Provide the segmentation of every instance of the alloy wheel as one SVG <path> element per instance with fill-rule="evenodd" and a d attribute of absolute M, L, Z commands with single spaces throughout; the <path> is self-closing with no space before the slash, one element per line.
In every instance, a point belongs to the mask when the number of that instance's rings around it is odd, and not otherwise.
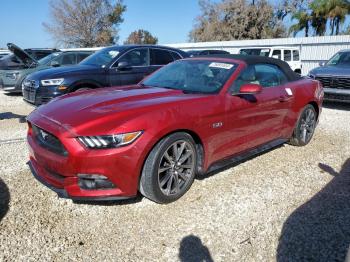
<path fill-rule="evenodd" d="M 299 134 L 301 141 L 305 142 L 303 143 L 308 143 L 311 139 L 313 135 L 315 129 L 316 123 L 316 116 L 315 111 L 310 108 L 307 108 L 303 113 L 303 114 L 300 121 Z"/>
<path fill-rule="evenodd" d="M 195 169 L 195 150 L 192 145 L 188 142 L 184 140 L 179 140 L 170 145 L 165 151 L 160 159 L 160 163 L 158 169 L 158 180 L 159 186 L 163 194 L 168 195 L 166 196 L 176 195 L 182 192 L 190 181 L 192 176 Z"/>

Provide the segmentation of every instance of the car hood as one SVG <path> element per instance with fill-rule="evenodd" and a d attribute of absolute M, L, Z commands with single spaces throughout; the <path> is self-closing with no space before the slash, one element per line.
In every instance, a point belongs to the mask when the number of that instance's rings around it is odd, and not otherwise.
<path fill-rule="evenodd" d="M 53 78 L 63 77 L 67 75 L 69 75 L 80 74 L 78 75 L 88 74 L 92 72 L 96 73 L 96 70 L 101 70 L 101 71 L 105 70 L 102 68 L 98 68 L 94 66 L 84 65 L 72 65 L 74 66 L 69 66 L 55 67 L 44 70 L 39 71 L 34 73 L 30 75 L 29 79 L 34 80 L 40 80 L 44 79 Z"/>
<path fill-rule="evenodd" d="M 29 67 L 30 66 L 34 64 L 36 65 L 39 62 L 33 58 L 27 53 L 23 50 L 14 44 L 12 43 L 8 43 L 7 46 L 10 51 L 24 64 Z"/>
<path fill-rule="evenodd" d="M 99 130 L 104 129 L 106 134 L 113 131 L 116 127 L 121 125 L 134 117 L 139 117 L 151 110 L 160 110 L 159 104 L 167 104 L 167 106 L 162 105 L 161 109 L 170 109 L 170 104 L 177 105 L 181 102 L 191 100 L 195 97 L 202 97 L 208 95 L 186 94 L 179 90 L 173 90 L 162 88 L 134 86 L 128 87 L 117 87 L 100 89 L 78 93 L 74 93 L 59 97 L 47 104 L 40 107 L 27 117 L 29 121 L 34 120 L 34 124 L 44 118 L 61 126 L 66 130 L 73 134 L 83 134 L 85 131 L 92 132 L 97 126 Z M 109 127 L 110 123 L 113 126 Z"/>
<path fill-rule="evenodd" d="M 347 66 L 339 65 L 337 66 L 328 66 L 318 67 L 310 71 L 310 74 L 317 76 L 327 75 L 336 76 L 350 76 L 350 66 Z"/>

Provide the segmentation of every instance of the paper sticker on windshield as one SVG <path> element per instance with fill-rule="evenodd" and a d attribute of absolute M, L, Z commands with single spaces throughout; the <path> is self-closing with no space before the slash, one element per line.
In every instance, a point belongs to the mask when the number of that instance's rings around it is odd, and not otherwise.
<path fill-rule="evenodd" d="M 209 67 L 213 67 L 218 68 L 225 69 L 229 70 L 230 69 L 234 66 L 233 64 L 223 63 L 216 62 L 212 62 L 209 66 Z"/>

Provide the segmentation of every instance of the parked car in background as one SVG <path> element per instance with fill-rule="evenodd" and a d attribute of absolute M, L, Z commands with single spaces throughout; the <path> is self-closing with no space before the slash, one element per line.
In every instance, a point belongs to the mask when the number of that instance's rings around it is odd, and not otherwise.
<path fill-rule="evenodd" d="M 0 59 L 3 58 L 3 57 L 8 55 L 12 53 L 8 50 L 0 50 Z"/>
<path fill-rule="evenodd" d="M 249 48 L 244 48 L 240 49 L 239 54 L 244 55 L 253 55 L 269 57 L 282 60 L 288 63 L 292 70 L 297 73 L 301 75 L 302 66 L 299 48 L 293 47 L 251 47 Z"/>
<path fill-rule="evenodd" d="M 196 174 L 203 174 L 270 149 L 286 142 L 296 146 L 304 146 L 310 142 L 320 115 L 323 95 L 322 88 L 318 81 L 300 77 L 284 61 L 263 57 L 228 55 L 184 59 L 170 64 L 160 69 L 137 85 L 120 88 L 109 88 L 69 94 L 58 98 L 32 112 L 27 118 L 29 127 L 27 139 L 30 150 L 30 163 L 34 175 L 41 181 L 63 197 L 79 200 L 113 200 L 134 197 L 140 192 L 146 197 L 158 203 L 168 203 L 179 199 L 190 187 Z M 111 51 L 116 49 L 105 49 L 102 54 Z M 294 160 L 286 158 L 286 162 Z"/>
<path fill-rule="evenodd" d="M 31 73 L 53 67 L 58 67 L 63 66 L 74 65 L 80 62 L 87 57 L 93 53 L 93 51 L 88 49 L 72 51 L 58 52 L 52 53 L 41 59 L 37 60 L 32 57 L 26 52 L 18 47 L 13 45 L 11 47 L 17 58 L 19 60 L 26 66 L 22 68 L 14 69 L 0 70 L 0 88 L 9 93 L 22 93 L 22 83 L 26 76 Z"/>
<path fill-rule="evenodd" d="M 320 63 L 320 67 L 313 69 L 309 72 L 308 76 L 321 82 L 323 86 L 325 94 L 325 100 L 334 101 L 346 102 L 350 102 L 350 50 L 342 50 L 335 54 L 329 61 Z"/>
<path fill-rule="evenodd" d="M 126 45 L 122 46 L 114 46 L 105 48 L 95 53 L 83 61 L 77 66 L 48 69 L 33 73 L 27 76 L 23 83 L 23 96 L 25 101 L 36 105 L 40 105 L 48 102 L 55 97 L 72 92 L 103 87 L 128 85 L 137 83 L 145 77 L 161 67 L 176 60 L 188 57 L 187 53 L 177 49 L 167 47 L 152 45 Z"/>
<path fill-rule="evenodd" d="M 20 50 L 20 48 L 12 43 L 8 43 L 7 45 L 9 50 L 11 51 L 11 54 L 4 57 L 0 59 L 0 70 L 15 69 L 20 69 L 28 67 L 30 62 L 33 60 L 38 60 L 52 53 L 60 51 L 60 50 L 52 48 L 33 48 L 25 49 L 21 51 L 18 53 L 14 50 Z M 24 63 L 23 62 L 19 57 L 21 57 L 23 51 L 28 55 L 32 58 L 31 59 Z M 12 53 L 14 51 L 17 53 Z"/>
<path fill-rule="evenodd" d="M 189 56 L 190 57 L 200 56 L 204 55 L 221 54 L 230 54 L 229 52 L 222 50 L 213 50 L 207 49 L 209 50 L 193 50 L 187 51 L 187 53 Z"/>

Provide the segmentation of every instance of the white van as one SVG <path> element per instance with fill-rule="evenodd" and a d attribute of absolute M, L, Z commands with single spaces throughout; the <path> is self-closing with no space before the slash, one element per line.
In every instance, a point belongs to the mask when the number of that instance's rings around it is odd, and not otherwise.
<path fill-rule="evenodd" d="M 287 46 L 280 47 L 277 46 L 273 47 L 255 47 L 243 48 L 239 50 L 239 54 L 246 55 L 256 55 L 270 57 L 283 60 L 284 61 L 288 63 L 293 71 L 297 73 L 301 74 L 302 65 L 301 63 L 300 52 L 299 48 L 293 47 L 285 47 Z"/>

